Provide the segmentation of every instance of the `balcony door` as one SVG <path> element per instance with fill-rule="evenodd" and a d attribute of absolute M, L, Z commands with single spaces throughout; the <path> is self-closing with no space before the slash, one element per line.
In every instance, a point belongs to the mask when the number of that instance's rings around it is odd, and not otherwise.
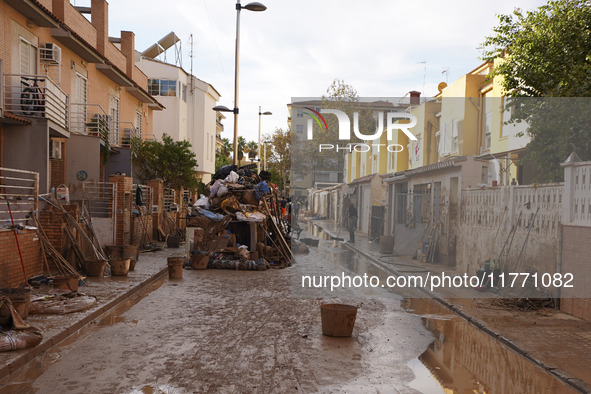
<path fill-rule="evenodd" d="M 88 119 L 86 104 L 87 102 L 87 78 L 76 71 L 74 89 L 72 97 L 72 127 L 73 131 L 84 134 L 95 133 L 99 130 L 93 124 L 91 119 Z"/>

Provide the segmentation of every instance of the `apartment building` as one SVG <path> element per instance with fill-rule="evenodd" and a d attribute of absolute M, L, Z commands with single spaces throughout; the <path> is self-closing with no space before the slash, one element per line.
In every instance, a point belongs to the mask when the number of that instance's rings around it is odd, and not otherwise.
<path fill-rule="evenodd" d="M 159 100 L 166 108 L 162 111 L 154 114 L 154 138 L 161 139 L 164 132 L 175 140 L 186 140 L 190 142 L 198 164 L 197 171 L 203 182 L 208 183 L 215 172 L 215 154 L 217 145 L 219 122 L 221 125 L 221 118 L 212 109 L 219 100 L 221 96 L 212 85 L 186 72 L 182 67 L 155 59 L 158 52 L 152 52 L 149 47 L 143 54 L 137 53 L 137 65 L 148 77 L 148 92 Z M 173 32 L 159 41 L 176 40 Z"/>
<path fill-rule="evenodd" d="M 82 198 L 82 182 L 87 180 L 104 181 L 111 172 L 131 172 L 129 140 L 132 136 L 149 137 L 152 132 L 152 112 L 164 108 L 147 91 L 147 77 L 135 66 L 134 37 L 133 32 L 121 32 L 120 48 L 108 40 L 108 3 L 103 0 L 92 0 L 91 7 L 75 7 L 67 0 L 0 0 L 0 19 L 4 35 L 0 42 L 2 109 L 0 124 L 0 166 L 30 171 L 39 172 L 39 193 L 45 193 L 61 184 L 69 186 L 72 198 Z"/>

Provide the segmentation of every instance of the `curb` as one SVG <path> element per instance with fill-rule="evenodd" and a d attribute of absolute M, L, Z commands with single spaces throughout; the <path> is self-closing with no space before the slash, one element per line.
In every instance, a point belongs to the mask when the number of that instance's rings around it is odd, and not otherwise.
<path fill-rule="evenodd" d="M 417 289 L 464 319 L 470 324 L 492 337 L 544 370 L 559 380 L 578 391 L 582 393 L 591 393 L 591 385 L 580 379 L 559 368 L 552 367 L 537 359 L 521 348 L 512 341 L 493 330 L 487 326 L 482 322 L 471 316 L 447 300 L 424 288 L 417 288 Z M 347 242 L 341 242 L 341 244 L 351 251 L 366 258 L 380 267 L 397 275 L 402 275 L 400 272 L 390 266 L 383 265 L 382 262 L 369 254 L 359 249 Z M 325 232 L 332 237 L 336 238 L 331 232 L 326 230 L 320 225 L 309 220 L 307 221 Z"/>
<path fill-rule="evenodd" d="M 20 369 L 40 355 L 50 350 L 87 325 L 94 320 L 108 313 L 122 302 L 134 295 L 144 288 L 160 279 L 168 272 L 168 266 L 161 270 L 144 281 L 136 285 L 96 310 L 76 322 L 37 346 L 29 349 L 28 351 L 0 368 L 0 381 Z"/>

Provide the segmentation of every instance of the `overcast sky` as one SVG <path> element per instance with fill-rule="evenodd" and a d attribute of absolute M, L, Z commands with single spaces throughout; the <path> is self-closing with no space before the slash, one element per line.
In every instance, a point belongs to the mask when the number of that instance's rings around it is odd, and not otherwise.
<path fill-rule="evenodd" d="M 287 126 L 287 105 L 293 97 L 321 96 L 334 79 L 341 79 L 355 88 L 360 96 L 399 97 L 411 90 L 418 90 L 429 96 L 436 94 L 438 83 L 448 79 L 450 83 L 479 65 L 481 50 L 477 49 L 498 22 L 495 14 L 512 12 L 515 6 L 529 11 L 545 3 L 541 0 L 499 0 L 495 1 L 467 0 L 416 0 L 412 1 L 384 0 L 353 1 L 349 0 L 260 0 L 269 8 L 264 12 L 241 11 L 241 25 L 239 119 L 239 133 L 249 140 L 258 140 L 258 105 L 262 106 L 263 111 L 273 111 L 273 116 L 263 116 L 263 133 Z M 222 96 L 219 104 L 233 107 L 235 29 L 236 15 L 234 0 L 109 0 L 110 36 L 120 36 L 120 30 L 133 30 L 136 35 L 136 49 L 142 51 L 173 30 L 182 39 L 183 69 L 190 71 L 190 35 L 193 34 L 193 74 L 213 85 Z M 232 114 L 228 113 L 223 136 L 232 139 L 233 127 Z M 75 0 L 76 5 L 86 5 L 87 0 Z M 450 70 L 447 75 L 443 73 L 444 67 Z M 168 61 L 175 59 L 171 52 Z"/>

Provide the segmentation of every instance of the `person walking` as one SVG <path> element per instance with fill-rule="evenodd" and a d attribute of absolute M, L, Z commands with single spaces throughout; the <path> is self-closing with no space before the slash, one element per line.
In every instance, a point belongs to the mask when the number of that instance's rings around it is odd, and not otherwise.
<path fill-rule="evenodd" d="M 355 206 L 351 200 L 349 200 L 348 211 L 348 218 L 349 242 L 351 243 L 355 243 L 355 232 L 357 225 L 358 214 L 357 210 Z"/>

